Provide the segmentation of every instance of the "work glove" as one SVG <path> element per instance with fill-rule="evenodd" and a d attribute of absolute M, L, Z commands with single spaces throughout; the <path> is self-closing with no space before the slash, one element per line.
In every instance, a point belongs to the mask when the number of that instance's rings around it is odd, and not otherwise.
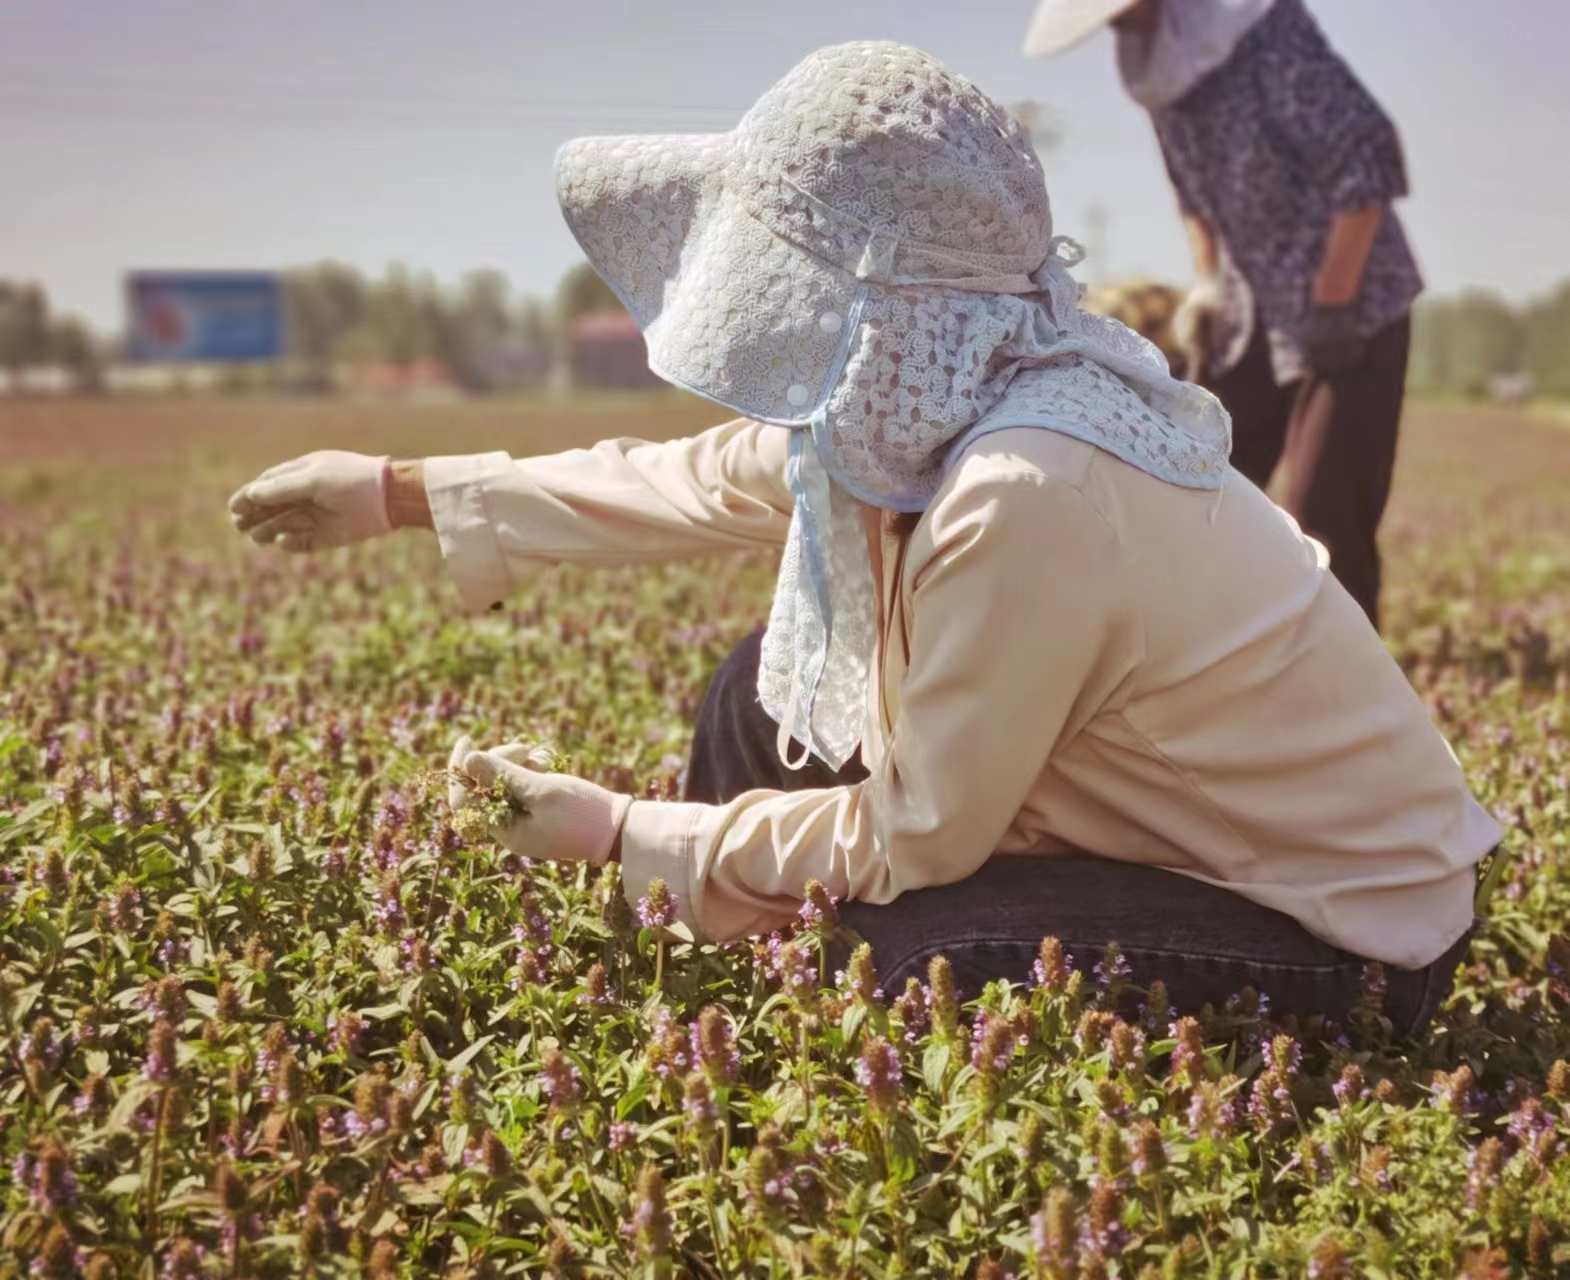
<path fill-rule="evenodd" d="M 1184 357 L 1186 368 L 1181 373 L 1189 380 L 1197 380 L 1203 377 L 1209 364 L 1213 333 L 1223 308 L 1223 296 L 1219 279 L 1212 274 L 1200 278 L 1184 297 L 1172 315 L 1170 326 L 1173 344 Z"/>
<path fill-rule="evenodd" d="M 1341 373 L 1359 363 L 1366 350 L 1366 341 L 1357 335 L 1357 318 L 1352 305 L 1315 303 L 1310 306 L 1300 328 L 1298 340 L 1311 373 L 1326 377 Z"/>
<path fill-rule="evenodd" d="M 344 451 L 316 451 L 269 469 L 231 496 L 229 507 L 235 527 L 261 545 L 275 544 L 286 551 L 300 553 L 342 546 L 386 534 L 393 530 L 386 508 L 385 472 L 388 459 Z"/>
<path fill-rule="evenodd" d="M 552 772 L 550 751 L 517 743 L 477 752 L 466 735 L 456 743 L 449 757 L 449 801 L 455 816 L 478 809 L 493 839 L 515 854 L 526 858 L 584 861 L 600 867 L 608 862 L 633 799 L 567 774 Z M 506 793 L 504 802 L 492 797 L 491 790 L 498 781 Z"/>

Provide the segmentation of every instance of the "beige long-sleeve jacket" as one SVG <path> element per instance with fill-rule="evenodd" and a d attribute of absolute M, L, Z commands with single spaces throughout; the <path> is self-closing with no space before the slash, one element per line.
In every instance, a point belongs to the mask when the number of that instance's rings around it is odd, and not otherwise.
<path fill-rule="evenodd" d="M 961 458 L 912 535 L 881 537 L 881 640 L 869 692 L 862 755 L 872 777 L 860 785 L 792 793 L 753 791 L 726 805 L 635 802 L 623 830 L 623 870 L 630 898 L 661 876 L 679 896 L 683 918 L 698 934 L 720 939 L 771 929 L 794 916 L 809 878 L 850 899 L 886 903 L 908 889 L 960 881 L 995 853 L 1046 856 L 1069 847 L 1194 875 L 1289 914 L 1318 936 L 1363 956 L 1413 968 L 1438 957 L 1470 924 L 1475 862 L 1498 842 L 1498 825 L 1473 799 L 1455 758 L 1363 614 L 1328 573 L 1324 551 L 1247 481 L 1234 473 L 1222 495 L 1168 485 L 1091 446 L 1050 431 L 1018 428 L 984 437 Z M 669 444 L 607 441 L 591 449 L 517 461 L 501 453 L 427 460 L 426 486 L 445 558 L 467 606 L 486 609 L 542 562 L 637 563 L 782 544 L 790 518 L 786 429 L 739 420 Z"/>

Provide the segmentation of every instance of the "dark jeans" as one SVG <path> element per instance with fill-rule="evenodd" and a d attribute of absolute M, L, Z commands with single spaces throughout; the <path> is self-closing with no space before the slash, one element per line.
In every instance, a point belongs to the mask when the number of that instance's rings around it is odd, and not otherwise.
<path fill-rule="evenodd" d="M 1376 537 L 1391 486 L 1409 350 L 1410 320 L 1404 317 L 1373 336 L 1360 363 L 1327 379 L 1312 375 L 1286 387 L 1276 386 L 1265 329 L 1257 327 L 1248 351 L 1236 366 L 1207 384 L 1231 413 L 1233 428 L 1232 464 L 1259 487 L 1266 488 L 1279 464 L 1283 471 L 1280 504 L 1330 550 L 1332 572 L 1378 627 L 1381 563 Z"/>
<path fill-rule="evenodd" d="M 1268 995 L 1275 1016 L 1320 1014 L 1344 1023 L 1361 996 L 1365 959 L 1316 939 L 1291 918 L 1231 892 L 1170 871 L 1091 855 L 996 855 L 973 875 L 955 884 L 907 892 L 887 906 L 850 902 L 841 905 L 841 920 L 871 945 L 882 985 L 892 996 L 910 976 L 923 977 L 932 956 L 948 955 L 963 993 L 974 997 L 990 979 L 1028 980 L 1043 935 L 1059 937 L 1081 969 L 1091 969 L 1110 940 L 1120 943 L 1137 987 L 1162 979 L 1179 1014 L 1222 1003 L 1248 985 Z M 719 804 L 753 788 L 788 791 L 860 782 L 868 775 L 855 761 L 837 774 L 814 759 L 803 771 L 788 771 L 776 754 L 777 726 L 758 704 L 756 681 L 761 631 L 745 639 L 717 670 L 698 717 L 685 798 Z M 1468 934 L 1431 966 L 1410 971 L 1388 968 L 1385 1012 L 1398 1030 L 1409 1035 L 1423 1028 L 1448 992 L 1469 940 Z"/>

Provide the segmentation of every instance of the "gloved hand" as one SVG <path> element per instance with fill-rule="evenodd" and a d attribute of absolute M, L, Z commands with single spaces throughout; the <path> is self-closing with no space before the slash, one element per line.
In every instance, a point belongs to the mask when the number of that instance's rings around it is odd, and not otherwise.
<path fill-rule="evenodd" d="M 1345 371 L 1358 363 L 1365 354 L 1367 343 L 1356 334 L 1356 318 L 1353 305 L 1313 303 L 1310 307 L 1299 330 L 1299 342 L 1311 371 L 1321 376 L 1329 376 Z"/>
<path fill-rule="evenodd" d="M 480 789 L 499 781 L 504 786 L 512 812 L 489 814 L 491 837 L 515 854 L 528 858 L 585 861 L 597 866 L 607 863 L 633 800 L 571 775 L 550 772 L 551 754 L 541 748 L 514 743 L 486 751 L 476 751 L 467 735 L 457 741 L 448 760 L 449 772 L 466 774 Z M 485 794 L 471 789 L 456 775 L 449 781 L 449 802 L 454 812 L 489 803 Z"/>
<path fill-rule="evenodd" d="M 275 543 L 287 552 L 309 552 L 340 546 L 386 534 L 393 529 L 387 513 L 384 474 L 388 458 L 331 450 L 314 452 L 271 468 L 231 496 L 229 507 L 236 528 L 262 545 Z"/>
<path fill-rule="evenodd" d="M 1224 306 L 1220 279 L 1212 274 L 1201 277 L 1185 296 L 1173 314 L 1170 324 L 1173 343 L 1184 356 L 1187 369 L 1175 372 L 1190 380 L 1198 380 L 1204 376 L 1210 359 L 1213 331 Z"/>

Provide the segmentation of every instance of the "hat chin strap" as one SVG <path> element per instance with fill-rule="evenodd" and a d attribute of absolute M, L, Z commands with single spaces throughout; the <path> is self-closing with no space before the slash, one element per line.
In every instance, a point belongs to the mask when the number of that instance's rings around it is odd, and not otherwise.
<path fill-rule="evenodd" d="M 776 744 L 777 754 L 782 764 L 791 771 L 798 771 L 806 765 L 812 754 L 810 720 L 810 705 L 807 711 L 807 722 L 804 728 L 804 736 L 808 741 L 802 745 L 801 754 L 794 761 L 791 757 L 791 749 L 795 734 L 795 729 L 802 719 L 802 710 L 799 699 L 800 691 L 800 678 L 799 671 L 793 664 L 787 705 L 789 709 L 779 725 Z"/>

